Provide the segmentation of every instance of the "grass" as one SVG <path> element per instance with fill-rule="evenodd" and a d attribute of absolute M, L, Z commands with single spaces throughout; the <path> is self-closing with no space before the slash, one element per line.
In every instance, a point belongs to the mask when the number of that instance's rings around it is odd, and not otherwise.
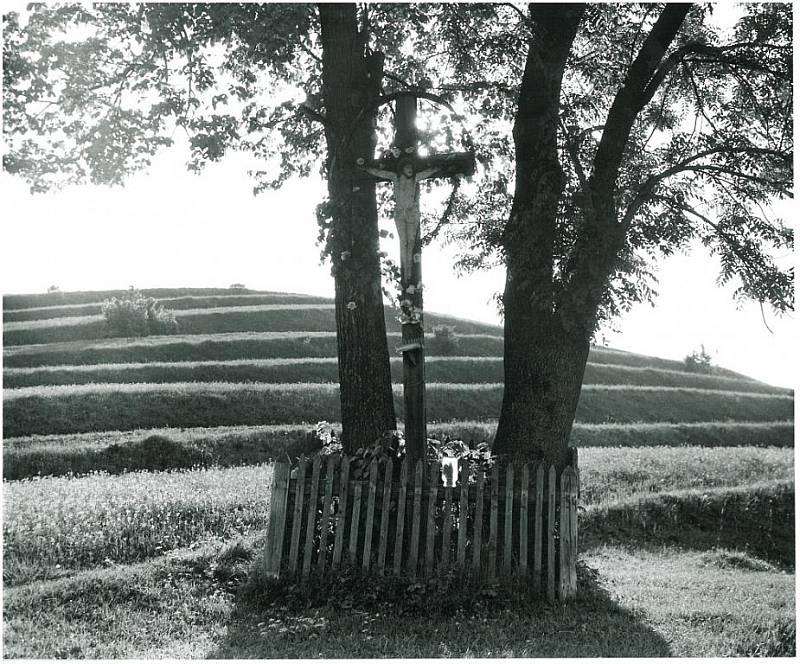
<path fill-rule="evenodd" d="M 4 483 L 4 581 L 12 585 L 100 565 L 135 562 L 212 538 L 226 541 L 265 525 L 272 468 L 262 465 L 245 467 L 198 469 L 178 472 L 128 473 L 116 477 L 97 473 L 81 478 L 46 478 Z M 744 448 L 732 450 L 689 448 L 662 451 L 674 470 L 663 476 L 664 462 L 652 447 L 585 451 L 582 458 L 581 503 L 589 508 L 586 527 L 582 525 L 582 538 L 592 542 L 596 528 L 617 533 L 639 527 L 647 534 L 651 521 L 636 522 L 638 512 L 633 509 L 633 526 L 624 521 L 632 501 L 663 501 L 669 492 L 684 491 L 671 505 L 689 501 L 687 510 L 701 512 L 711 503 L 696 503 L 695 495 L 760 480 L 788 483 L 793 479 L 793 451 Z M 747 510 L 728 510 L 767 523 L 762 487 Z M 777 524 L 786 512 L 789 491 L 787 483 L 779 490 L 773 522 Z M 688 533 L 686 514 L 671 514 L 663 522 Z M 719 509 L 707 520 L 713 524 L 725 520 Z M 720 533 L 713 527 L 708 530 L 713 542 Z M 771 530 L 764 541 L 775 541 Z M 644 515 L 657 509 L 648 507 Z"/>
<path fill-rule="evenodd" d="M 159 299 L 160 303 L 170 310 L 180 311 L 188 309 L 267 304 L 324 304 L 332 302 L 332 299 L 314 296 L 277 293 L 254 294 L 232 294 L 213 296 L 203 296 L 193 295 Z M 72 316 L 97 315 L 101 313 L 102 300 L 88 303 L 56 305 L 16 309 L 4 309 L 3 314 L 3 322 L 39 320 Z"/>
<path fill-rule="evenodd" d="M 649 551 L 611 544 L 584 548 L 579 580 L 580 596 L 575 604 L 557 607 L 484 595 L 465 605 L 428 587 L 389 593 L 363 593 L 345 588 L 314 601 L 295 601 L 293 591 L 265 593 L 254 564 L 261 544 L 253 538 L 225 546 L 217 544 L 136 565 L 83 572 L 72 577 L 7 589 L 4 600 L 5 650 L 7 657 L 136 658 L 214 658 L 527 657 L 791 656 L 795 654 L 794 575 L 776 570 L 742 551 L 714 548 L 704 551 L 668 546 Z M 716 565 L 718 558 L 748 559 L 752 568 Z"/>
<path fill-rule="evenodd" d="M 43 367 L 9 368 L 3 371 L 3 384 L 5 389 L 41 385 L 64 385 L 94 383 L 241 382 L 338 382 L 338 366 L 336 357 L 306 357 L 297 358 L 247 359 L 220 361 L 127 363 L 89 365 L 62 365 Z M 594 363 L 587 363 L 584 379 L 585 384 L 616 384 L 713 389 L 781 394 L 791 394 L 793 390 L 729 377 L 689 373 L 663 369 Z M 426 379 L 431 382 L 491 383 L 504 381 L 502 357 L 448 357 L 426 357 Z M 402 381 L 402 358 L 391 358 L 393 380 Z"/>
<path fill-rule="evenodd" d="M 118 473 L 133 470 L 180 468 L 214 464 L 222 467 L 262 463 L 273 459 L 297 456 L 313 452 L 318 446 L 309 436 L 312 425 L 285 425 L 281 424 L 180 429 L 175 428 L 123 431 L 106 431 L 59 435 L 31 436 L 5 439 L 3 450 L 3 478 L 13 480 L 40 475 L 84 474 L 96 470 Z M 678 454 L 686 445 L 701 445 L 716 448 L 721 455 L 740 453 L 734 447 L 764 448 L 769 447 L 792 448 L 794 439 L 794 424 L 790 421 L 760 423 L 705 422 L 690 424 L 651 423 L 647 424 L 594 424 L 578 423 L 573 427 L 572 442 L 582 448 L 602 448 L 623 446 L 628 449 L 644 446 L 675 446 Z M 476 442 L 492 439 L 497 422 L 456 421 L 430 426 L 429 434 Z M 594 454 L 604 450 L 587 449 L 580 454 L 593 465 Z M 670 458 L 671 451 L 660 449 L 660 453 Z M 663 476 L 669 476 L 668 469 L 662 468 Z M 151 443 L 154 438 L 160 441 L 158 445 Z M 340 425 L 333 423 L 333 427 L 339 431 Z"/>
<path fill-rule="evenodd" d="M 197 545 L 207 538 L 229 540 L 266 526 L 272 466 L 262 465 L 234 468 L 184 472 L 128 473 L 118 476 L 95 474 L 80 478 L 46 478 L 4 483 L 4 584 L 15 585 L 98 566 L 137 562 L 175 549 Z"/>
<path fill-rule="evenodd" d="M 283 304 L 223 307 L 179 311 L 176 316 L 182 334 L 200 334 L 248 331 L 252 332 L 301 330 L 306 331 L 323 331 L 336 329 L 333 304 L 296 304 Z M 70 316 L 61 318 L 5 323 L 3 327 L 3 341 L 5 346 L 50 343 L 102 338 L 106 336 L 103 316 Z M 445 323 L 454 327 L 458 333 L 498 333 L 499 327 L 435 314 L 426 314 L 426 325 L 431 327 Z M 386 308 L 386 329 L 397 332 L 401 329 L 392 309 Z"/>
<path fill-rule="evenodd" d="M 3 355 L 5 367 L 44 367 L 52 365 L 94 365 L 98 363 L 109 363 L 201 361 L 220 361 L 281 358 L 337 357 L 335 332 L 290 332 L 247 332 L 199 335 L 180 335 L 125 339 L 88 340 L 6 348 Z M 469 356 L 502 354 L 502 336 L 482 335 L 460 335 L 458 353 Z M 388 336 L 390 349 L 400 343 L 400 335 L 391 332 Z"/>
<path fill-rule="evenodd" d="M 71 386 L 41 386 L 4 391 L 4 437 L 11 437 L 35 434 L 65 433 L 173 426 L 192 427 L 235 425 L 275 424 L 340 420 L 338 389 L 335 384 L 315 383 L 168 383 L 164 384 L 134 383 L 130 384 L 95 384 Z M 655 421 L 670 422 L 687 422 L 708 420 L 767 421 L 791 419 L 793 413 L 793 400 L 790 396 L 711 390 L 614 385 L 584 386 L 576 417 L 577 421 L 594 423 Z M 502 384 L 431 383 L 427 391 L 427 415 L 430 422 L 494 417 L 499 410 L 502 397 Z M 402 416 L 401 386 L 395 385 L 395 410 Z"/>

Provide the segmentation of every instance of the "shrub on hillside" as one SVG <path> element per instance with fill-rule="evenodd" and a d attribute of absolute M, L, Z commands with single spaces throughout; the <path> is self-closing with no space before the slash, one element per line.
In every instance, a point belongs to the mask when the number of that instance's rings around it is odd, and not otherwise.
<path fill-rule="evenodd" d="M 113 297 L 103 302 L 102 312 L 105 319 L 107 336 L 116 337 L 138 337 L 152 335 L 175 334 L 178 330 L 178 324 L 172 311 L 166 309 L 154 298 L 145 296 L 139 291 L 132 287 L 122 298 Z"/>
<path fill-rule="evenodd" d="M 459 345 L 459 340 L 455 332 L 455 328 L 447 325 L 438 325 L 433 327 L 433 335 L 426 343 L 428 354 L 435 356 L 443 356 L 454 355 L 458 351 Z"/>
<path fill-rule="evenodd" d="M 232 290 L 245 290 L 246 288 L 245 284 L 241 283 L 233 283 L 228 287 Z"/>
<path fill-rule="evenodd" d="M 704 373 L 709 374 L 714 372 L 714 368 L 712 364 L 712 356 L 705 350 L 704 345 L 701 344 L 699 351 L 695 350 L 684 358 L 684 363 L 686 370 L 695 373 Z"/>

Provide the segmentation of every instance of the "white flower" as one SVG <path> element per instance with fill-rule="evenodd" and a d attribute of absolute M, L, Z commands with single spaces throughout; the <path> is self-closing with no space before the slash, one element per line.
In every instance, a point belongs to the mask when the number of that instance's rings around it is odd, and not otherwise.
<path fill-rule="evenodd" d="M 348 310 L 355 310 L 357 306 L 355 302 L 353 301 L 349 301 L 346 306 Z"/>

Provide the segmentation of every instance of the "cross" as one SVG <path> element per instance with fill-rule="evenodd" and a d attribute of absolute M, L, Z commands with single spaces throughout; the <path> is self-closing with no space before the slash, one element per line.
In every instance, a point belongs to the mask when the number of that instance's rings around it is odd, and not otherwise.
<path fill-rule="evenodd" d="M 413 460 L 424 459 L 426 455 L 427 439 L 425 408 L 424 348 L 420 218 L 419 201 L 421 180 L 440 177 L 468 176 L 474 173 L 475 161 L 473 153 L 456 153 L 436 154 L 425 157 L 418 156 L 418 140 L 416 124 L 417 96 L 412 92 L 396 95 L 395 134 L 393 147 L 378 159 L 361 158 L 357 160 L 358 166 L 380 180 L 392 182 L 394 186 L 394 218 L 400 241 L 401 269 L 401 304 L 402 344 L 397 349 L 403 353 L 403 373 L 406 453 Z"/>

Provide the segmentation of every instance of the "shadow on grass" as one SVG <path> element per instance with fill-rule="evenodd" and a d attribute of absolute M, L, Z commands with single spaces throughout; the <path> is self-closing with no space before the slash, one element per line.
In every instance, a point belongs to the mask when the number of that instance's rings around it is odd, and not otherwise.
<path fill-rule="evenodd" d="M 731 489 L 693 490 L 659 494 L 637 501 L 628 501 L 590 510 L 580 518 L 580 548 L 585 551 L 599 544 L 615 544 L 647 550 L 661 550 L 665 546 L 698 551 L 729 549 L 747 552 L 785 571 L 794 571 L 795 567 L 795 499 L 793 483 L 779 482 Z"/>
<path fill-rule="evenodd" d="M 550 605 L 509 587 L 477 588 L 466 587 L 455 577 L 439 577 L 426 584 L 414 584 L 398 579 L 382 579 L 345 575 L 309 593 L 285 581 L 273 582 L 260 577 L 256 563 L 245 586 L 241 588 L 223 641 L 206 657 L 232 659 L 259 658 L 319 658 L 518 657 L 630 657 L 637 656 L 662 657 L 671 655 L 667 642 L 634 614 L 620 607 L 606 591 L 596 571 L 582 565 L 579 570 L 579 598 L 565 605 Z"/>

